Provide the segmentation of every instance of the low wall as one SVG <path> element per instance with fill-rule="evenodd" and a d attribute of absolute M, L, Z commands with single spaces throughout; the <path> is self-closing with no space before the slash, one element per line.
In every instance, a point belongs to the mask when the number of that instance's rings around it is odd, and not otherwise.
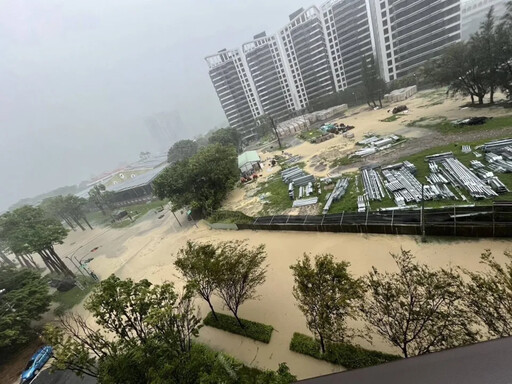
<path fill-rule="evenodd" d="M 228 230 L 237 230 L 239 229 L 238 224 L 230 223 L 210 223 L 206 221 L 204 222 L 211 228 L 209 229 Z"/>

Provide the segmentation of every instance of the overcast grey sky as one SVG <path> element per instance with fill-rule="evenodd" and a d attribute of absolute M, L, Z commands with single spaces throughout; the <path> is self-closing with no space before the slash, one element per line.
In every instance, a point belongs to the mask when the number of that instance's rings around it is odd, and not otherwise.
<path fill-rule="evenodd" d="M 184 131 L 177 134 L 177 138 L 192 137 L 224 122 L 225 118 L 210 81 L 204 57 L 221 49 L 238 47 L 262 30 L 272 33 L 285 24 L 289 14 L 301 6 L 306 7 L 315 3 L 296 0 L 191 0 L 179 2 L 166 0 L 0 0 L 0 170 L 1 178 L 0 211 L 21 198 L 32 196 L 63 185 L 75 184 L 93 174 L 116 167 L 120 162 L 136 160 L 140 151 L 155 151 L 158 145 L 151 137 L 143 119 L 161 112 L 178 112 L 185 126 Z"/>

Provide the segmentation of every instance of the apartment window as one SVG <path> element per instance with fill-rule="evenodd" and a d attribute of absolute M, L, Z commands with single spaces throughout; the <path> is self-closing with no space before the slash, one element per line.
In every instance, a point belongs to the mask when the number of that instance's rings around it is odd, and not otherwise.
<path fill-rule="evenodd" d="M 383 25 L 385 28 L 388 24 L 388 23 L 387 19 L 384 19 L 383 21 Z"/>
<path fill-rule="evenodd" d="M 380 4 L 381 10 L 385 9 L 385 2 L 381 2 Z"/>
<path fill-rule="evenodd" d="M 386 36 L 385 39 L 385 43 L 389 43 L 390 41 L 390 40 L 389 36 Z"/>
<path fill-rule="evenodd" d="M 388 66 L 392 66 L 392 60 L 388 60 L 388 62 L 387 60 Z"/>
<path fill-rule="evenodd" d="M 395 76 L 394 75 L 390 75 L 390 80 L 394 80 L 395 78 Z"/>
<path fill-rule="evenodd" d="M 383 19 L 386 18 L 387 14 L 386 15 L 386 11 L 382 11 L 382 13 L 381 14 Z"/>
<path fill-rule="evenodd" d="M 390 44 L 386 44 L 385 49 L 386 47 L 386 51 L 390 50 Z"/>
<path fill-rule="evenodd" d="M 388 52 L 387 54 L 387 58 L 390 59 L 392 55 L 391 52 Z"/>

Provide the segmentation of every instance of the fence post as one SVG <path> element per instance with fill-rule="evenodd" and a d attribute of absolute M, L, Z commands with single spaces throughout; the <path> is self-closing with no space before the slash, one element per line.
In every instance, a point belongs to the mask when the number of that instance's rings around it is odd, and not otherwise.
<path fill-rule="evenodd" d="M 395 210 L 392 210 L 392 215 L 391 228 L 393 232 L 394 218 L 394 214 Z"/>
<path fill-rule="evenodd" d="M 325 218 L 325 216 L 324 214 L 321 222 L 321 226 L 322 226 Z"/>
<path fill-rule="evenodd" d="M 340 227 L 342 225 L 344 216 L 344 212 L 343 210 L 340 222 Z"/>
<path fill-rule="evenodd" d="M 365 226 L 367 226 L 369 211 L 370 210 L 367 210 L 366 215 Z"/>
<path fill-rule="evenodd" d="M 454 217 L 453 215 L 454 221 L 454 236 L 456 236 L 456 206 L 454 203 Z"/>
<path fill-rule="evenodd" d="M 495 207 L 493 203 L 492 208 L 492 216 L 493 232 L 493 239 L 495 236 Z"/>
<path fill-rule="evenodd" d="M 290 216 L 289 214 L 288 216 L 285 224 L 289 224 L 288 223 Z"/>
<path fill-rule="evenodd" d="M 306 215 L 304 220 L 303 225 L 306 224 L 307 219 L 308 215 Z"/>
<path fill-rule="evenodd" d="M 271 225 L 273 220 L 275 216 L 275 215 L 273 215 L 269 224 L 270 225 Z"/>

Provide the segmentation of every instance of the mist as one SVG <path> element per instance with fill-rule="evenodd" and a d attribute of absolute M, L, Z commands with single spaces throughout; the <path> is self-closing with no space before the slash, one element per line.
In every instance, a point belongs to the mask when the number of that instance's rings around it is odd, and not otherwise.
<path fill-rule="evenodd" d="M 170 114 L 179 122 L 171 140 L 190 138 L 227 123 L 208 76 L 208 70 L 204 57 L 221 49 L 238 47 L 259 32 L 273 33 L 286 24 L 289 15 L 299 7 L 313 5 L 295 0 L 264 0 L 239 2 L 223 0 L 171 1 L 28 0 L 3 0 L 0 4 L 0 130 L 0 170 L 3 182 L 0 197 L 0 211 L 22 198 L 31 196 L 65 185 L 75 184 L 91 176 L 114 168 L 121 163 L 137 160 L 140 151 L 160 152 L 167 149 L 173 143 L 162 143 L 152 137 L 147 122 L 152 116 Z"/>

